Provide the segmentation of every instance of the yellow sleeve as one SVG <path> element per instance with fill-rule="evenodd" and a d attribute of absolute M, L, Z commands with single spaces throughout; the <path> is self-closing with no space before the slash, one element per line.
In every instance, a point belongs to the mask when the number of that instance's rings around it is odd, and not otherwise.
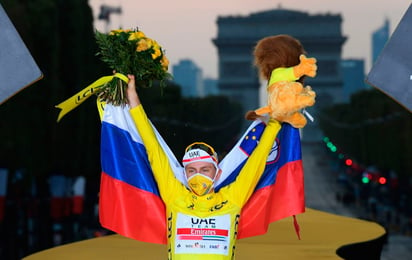
<path fill-rule="evenodd" d="M 297 78 L 294 74 L 293 67 L 289 67 L 287 68 L 278 68 L 274 69 L 271 73 L 271 76 L 269 81 L 268 86 L 270 86 L 274 83 L 281 81 L 287 81 L 292 82 L 297 80 L 300 78 Z"/>
<path fill-rule="evenodd" d="M 169 163 L 168 158 L 157 139 L 150 122 L 141 104 L 140 105 L 130 110 L 130 113 L 137 129 L 141 137 L 147 153 L 148 157 L 155 179 L 157 183 L 162 200 L 166 202 L 172 198 L 177 189 L 181 189 L 185 187 L 180 182 L 175 176 Z"/>
<path fill-rule="evenodd" d="M 276 137 L 278 133 L 281 128 L 281 124 L 277 120 L 270 119 L 258 144 L 245 164 L 234 182 L 224 188 L 234 203 L 241 207 L 245 204 L 252 194 L 258 182 L 264 171 L 269 153 L 274 143 Z"/>

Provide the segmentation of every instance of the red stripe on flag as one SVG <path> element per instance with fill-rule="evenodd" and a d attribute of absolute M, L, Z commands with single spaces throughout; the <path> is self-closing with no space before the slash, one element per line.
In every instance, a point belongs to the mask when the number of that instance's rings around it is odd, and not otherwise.
<path fill-rule="evenodd" d="M 267 231 L 269 224 L 278 220 L 291 216 L 305 212 L 304 191 L 303 166 L 301 160 L 297 161 L 289 162 L 279 169 L 276 180 L 274 184 L 260 189 L 254 192 L 254 193 L 242 210 L 239 226 L 238 239 L 265 234 Z"/>
<path fill-rule="evenodd" d="M 99 204 L 99 216 L 101 225 L 106 228 L 124 236 L 141 241 L 162 244 L 167 244 L 166 233 L 166 226 L 165 207 L 160 197 L 150 192 L 144 191 L 126 183 L 113 178 L 107 174 L 102 172 L 101 176 L 101 180 Z"/>

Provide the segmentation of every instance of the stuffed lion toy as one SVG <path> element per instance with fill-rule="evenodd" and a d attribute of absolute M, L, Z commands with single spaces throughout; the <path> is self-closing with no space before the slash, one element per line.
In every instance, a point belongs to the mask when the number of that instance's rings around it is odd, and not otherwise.
<path fill-rule="evenodd" d="M 315 77 L 317 69 L 316 58 L 306 58 L 306 53 L 301 43 L 296 39 L 288 35 L 277 35 L 264 38 L 259 41 L 255 47 L 254 52 L 255 64 L 258 69 L 261 76 L 268 81 L 267 89 L 268 93 L 268 99 L 267 106 L 251 111 L 246 114 L 247 119 L 252 120 L 267 113 L 273 118 L 281 122 L 286 122 L 297 128 L 302 128 L 306 125 L 307 121 L 303 114 L 300 111 L 306 107 L 314 105 L 316 95 L 310 86 L 303 87 L 304 76 Z"/>

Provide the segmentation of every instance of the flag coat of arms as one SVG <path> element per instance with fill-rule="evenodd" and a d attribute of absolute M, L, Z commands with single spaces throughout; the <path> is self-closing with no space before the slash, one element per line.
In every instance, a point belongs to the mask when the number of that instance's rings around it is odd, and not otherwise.
<path fill-rule="evenodd" d="M 101 163 L 102 167 L 99 209 L 99 216 L 102 226 L 126 237 L 146 242 L 166 244 L 166 225 L 165 206 L 162 201 L 147 157 L 145 148 L 131 117 L 127 106 L 123 107 L 106 105 L 102 119 L 101 140 Z M 252 196 L 242 210 L 239 226 L 238 239 L 264 234 L 270 223 L 286 217 L 293 216 L 304 212 L 305 208 L 304 201 L 303 170 L 299 130 L 287 124 L 283 124 L 268 157 L 265 170 Z M 237 143 L 218 165 L 222 170 L 222 175 L 216 184 L 216 191 L 234 181 L 251 153 L 256 146 L 256 142 L 252 142 L 247 138 L 252 134 L 259 139 L 266 125 L 263 121 L 258 120 L 253 122 Z M 161 145 L 168 156 L 169 163 L 178 179 L 185 184 L 184 172 L 183 168 L 154 126 L 153 127 Z"/>

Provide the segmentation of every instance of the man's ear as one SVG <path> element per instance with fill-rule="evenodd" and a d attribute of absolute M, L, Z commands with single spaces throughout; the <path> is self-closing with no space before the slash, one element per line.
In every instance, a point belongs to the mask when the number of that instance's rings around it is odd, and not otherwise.
<path fill-rule="evenodd" d="M 218 179 L 219 181 L 220 175 L 221 177 L 222 170 L 219 168 L 215 178 L 215 183 Z"/>

